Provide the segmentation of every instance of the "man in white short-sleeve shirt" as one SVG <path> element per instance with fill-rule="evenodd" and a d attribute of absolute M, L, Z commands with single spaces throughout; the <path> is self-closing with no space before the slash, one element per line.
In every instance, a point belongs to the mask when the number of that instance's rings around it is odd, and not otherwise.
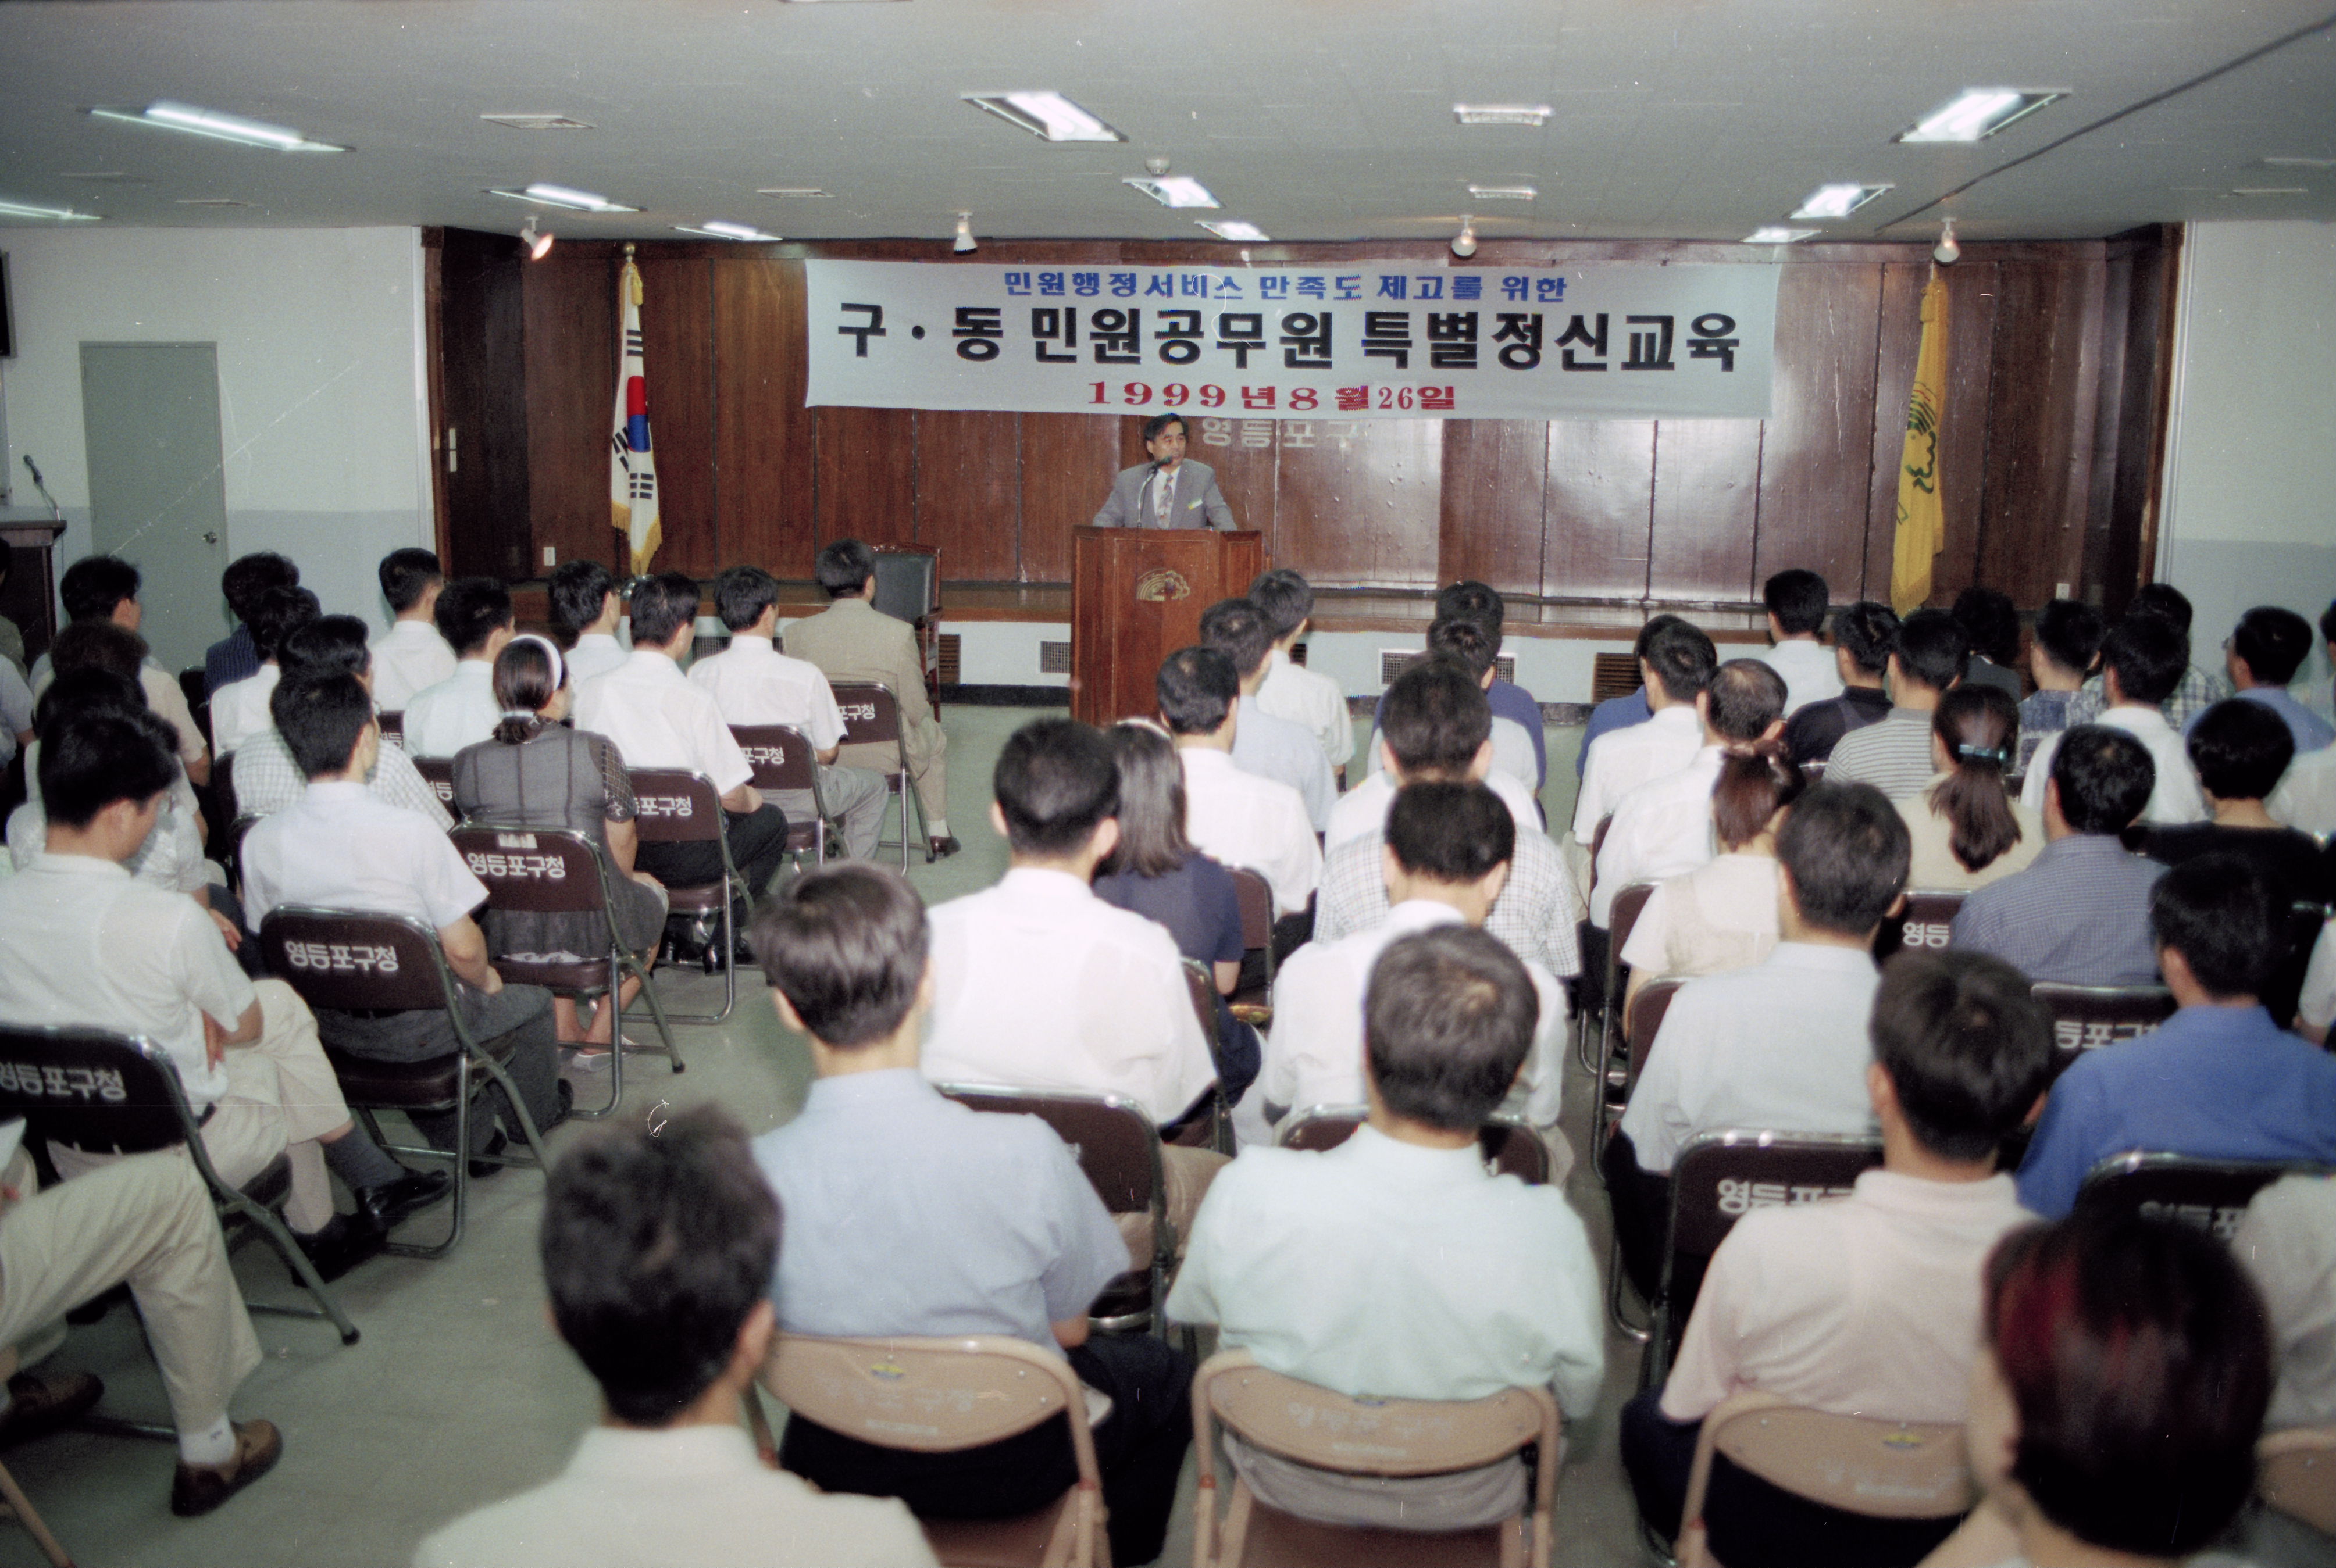
<path fill-rule="evenodd" d="M 1291 655 L 1309 627 L 1313 596 L 1309 584 L 1295 570 L 1278 569 L 1263 574 L 1251 585 L 1249 596 L 1266 620 L 1274 638 L 1265 677 L 1256 694 L 1259 708 L 1270 715 L 1301 724 L 1315 737 L 1333 769 L 1344 770 L 1354 751 L 1354 728 L 1344 691 L 1337 681 L 1296 663 Z"/>
<path fill-rule="evenodd" d="M 1623 796 L 1640 784 L 1685 769 L 1703 743 L 1702 724 L 1693 702 L 1718 664 L 1715 649 L 1708 634 L 1683 621 L 1664 624 L 1650 637 L 1640 669 L 1651 716 L 1647 722 L 1610 731 L 1591 742 L 1572 822 L 1572 836 L 1585 851 L 1592 847 L 1598 824 L 1612 812 Z"/>
<path fill-rule="evenodd" d="M 1818 640 L 1829 605 L 1829 588 L 1822 576 L 1803 568 L 1791 568 L 1768 577 L 1762 591 L 1772 647 L 1759 658 L 1776 671 L 1786 685 L 1786 716 L 1810 703 L 1838 698 L 1844 689 L 1835 652 Z"/>
<path fill-rule="evenodd" d="M 453 676 L 458 656 L 434 624 L 434 610 L 445 580 L 436 554 L 415 547 L 393 551 L 382 559 L 376 571 L 382 591 L 395 617 L 390 628 L 372 644 L 375 695 L 383 711 L 402 714 L 416 694 Z"/>
<path fill-rule="evenodd" d="M 1375 770 L 1360 784 L 1342 797 L 1332 814 L 1325 846 L 1330 851 L 1383 828 L 1397 790 L 1408 784 L 1432 780 L 1481 780 L 1508 807 L 1520 836 L 1543 834 L 1541 814 L 1531 789 L 1517 775 L 1495 765 L 1494 720 L 1482 679 L 1473 679 L 1464 663 L 1448 656 L 1418 661 L 1391 684 L 1380 708 L 1380 727 L 1371 739 Z"/>
<path fill-rule="evenodd" d="M 275 729 L 271 711 L 268 728 L 245 740 L 237 751 L 232 778 L 237 815 L 265 817 L 293 804 L 305 793 L 308 781 L 281 734 Z M 364 623 L 350 615 L 328 615 L 308 624 L 286 640 L 279 661 L 288 678 L 308 673 L 353 673 L 370 692 L 378 692 L 377 664 L 365 639 Z M 378 799 L 423 816 L 443 831 L 454 823 L 445 805 L 401 747 L 384 744 L 366 786 Z"/>
<path fill-rule="evenodd" d="M 629 651 L 617 634 L 625 613 L 625 599 L 608 568 L 595 561 L 570 560 L 557 566 L 548 579 L 550 620 L 559 639 L 573 643 L 565 654 L 570 682 L 576 687 L 624 663 Z"/>
<path fill-rule="evenodd" d="M 491 739 L 503 711 L 493 691 L 493 662 L 514 635 L 515 614 L 508 590 L 499 582 L 486 577 L 465 577 L 446 586 L 436 601 L 433 618 L 447 643 L 460 656 L 451 676 L 414 694 L 405 708 L 403 727 L 404 749 L 417 758 L 449 759 L 465 748 Z"/>
<path fill-rule="evenodd" d="M 2112 628 L 2101 645 L 2102 682 L 2108 705 L 2093 722 L 2129 733 L 2149 751 L 2156 769 L 2155 787 L 2139 821 L 2151 827 L 2177 826 L 2205 821 L 2210 816 L 2182 735 L 2168 722 L 2161 708 L 2188 668 L 2188 642 L 2159 616 L 2134 614 Z M 2022 795 L 2022 802 L 2040 813 L 2053 763 L 2066 730 L 2049 737 L 2032 758 Z"/>
<path fill-rule="evenodd" d="M 2232 1241 L 2232 1248 L 2260 1288 L 2270 1320 L 2279 1375 L 2265 1423 L 2269 1429 L 2336 1425 L 2336 1176 L 2298 1174 L 2283 1176 L 2257 1194 Z"/>
<path fill-rule="evenodd" d="M 1276 915 L 1291 917 L 1305 911 L 1319 883 L 1323 857 L 1302 798 L 1289 785 L 1243 771 L 1231 756 L 1239 720 L 1239 682 L 1231 661 L 1212 648 L 1192 647 L 1172 653 L 1155 679 L 1161 720 L 1174 740 L 1184 773 L 1187 801 L 1186 834 L 1196 847 L 1228 866 L 1246 867 L 1261 875 L 1272 891 Z"/>
<path fill-rule="evenodd" d="M 1265 712 L 1257 697 L 1267 673 L 1272 637 L 1263 616 L 1247 598 L 1222 600 L 1203 613 L 1201 623 L 1202 644 L 1227 655 L 1240 682 L 1239 717 L 1231 754 L 1236 766 L 1247 772 L 1290 785 L 1299 792 L 1314 831 L 1325 829 L 1338 792 L 1331 769 L 1314 736 L 1301 725 Z"/>

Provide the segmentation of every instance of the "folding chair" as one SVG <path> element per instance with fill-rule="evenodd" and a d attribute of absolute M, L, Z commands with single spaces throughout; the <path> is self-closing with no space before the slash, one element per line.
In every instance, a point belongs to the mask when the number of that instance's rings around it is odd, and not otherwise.
<path fill-rule="evenodd" d="M 1149 1262 L 1115 1278 L 1103 1289 L 1091 1311 L 1090 1325 L 1098 1331 L 1144 1331 L 1164 1327 L 1163 1305 L 1176 1255 L 1176 1238 L 1167 1216 L 1160 1136 L 1149 1115 L 1136 1103 L 1116 1096 L 946 1083 L 936 1086 L 943 1095 L 977 1111 L 1034 1116 L 1046 1122 L 1069 1147 L 1109 1213 L 1132 1217 L 1121 1224 L 1133 1257 Z"/>
<path fill-rule="evenodd" d="M 998 1336 L 852 1340 L 780 1334 L 760 1376 L 760 1385 L 790 1411 L 842 1435 L 872 1445 L 920 1453 L 946 1453 L 998 1442 L 1066 1415 L 1078 1479 L 1056 1501 L 1028 1515 L 1004 1519 L 920 1519 L 929 1543 L 941 1563 L 998 1568 L 1108 1568 L 1110 1561 L 1101 1483 L 1082 1387 L 1066 1360 L 1018 1339 Z M 769 1443 L 766 1421 L 751 1394 L 747 1402 L 759 1442 Z"/>
<path fill-rule="evenodd" d="M 1679 1544 L 1679 1568 L 1715 1568 L 1702 1514 L 1714 1457 L 1722 1453 L 1739 1467 L 1791 1494 L 1824 1506 L 1892 1520 L 1945 1520 L 1968 1513 L 1975 1502 L 1961 1425 L 1905 1423 L 1820 1412 L 1755 1389 L 1732 1395 L 1705 1417 L 1691 1466 Z"/>
<path fill-rule="evenodd" d="M 1221 1083 L 1213 1088 L 1206 1115 L 1189 1115 L 1173 1130 L 1163 1129 L 1166 1142 L 1187 1147 L 1210 1148 L 1230 1157 L 1235 1153 L 1230 1110 Z M 1211 965 L 1185 957 L 1182 961 L 1190 997 L 1205 1040 L 1213 1044 L 1218 1039 L 1217 992 Z"/>
<path fill-rule="evenodd" d="M 1620 956 L 1656 885 L 1642 882 L 1627 886 L 1616 892 L 1610 912 L 1607 948 L 1603 968 L 1603 1005 L 1600 1008 L 1599 1062 L 1611 1060 L 1618 1013 L 1627 1012 L 1627 985 L 1630 971 Z M 1598 1061 L 1591 1060 L 1586 1028 L 1579 1032 L 1577 1050 L 1584 1071 L 1597 1072 Z"/>
<path fill-rule="evenodd" d="M 1240 910 L 1244 950 L 1262 953 L 1263 985 L 1238 990 L 1229 1003 L 1236 1010 L 1236 1016 L 1258 1028 L 1270 1027 L 1271 1021 L 1271 992 L 1278 968 L 1273 950 L 1274 906 L 1270 886 L 1262 875 L 1248 867 L 1231 866 L 1231 870 Z"/>
<path fill-rule="evenodd" d="M 2211 1233 L 2226 1243 L 2234 1236 L 2253 1197 L 2263 1188 L 2286 1174 L 2326 1174 L 2331 1167 L 2310 1162 L 2252 1162 L 2198 1159 L 2174 1154 L 2132 1151 L 2103 1158 L 2088 1171 L 2075 1201 L 2079 1207 L 2094 1213 L 2126 1213 L 2144 1218 L 2183 1223 Z"/>
<path fill-rule="evenodd" d="M 402 750 L 404 747 L 403 732 L 403 711 L 377 713 L 376 720 L 383 741 Z"/>
<path fill-rule="evenodd" d="M 871 599 L 874 609 L 909 624 L 915 634 L 929 701 L 937 711 L 939 706 L 939 626 L 941 615 L 939 547 L 933 546 L 873 545 L 876 562 L 875 585 Z"/>
<path fill-rule="evenodd" d="M 2305 1523 L 2324 1534 L 2336 1535 L 2336 1428 L 2292 1428 L 2265 1435 L 2258 1445 L 2257 1491 L 2266 1505 Z"/>
<path fill-rule="evenodd" d="M 1636 995 L 1624 1002 L 1622 1030 L 1610 1043 L 1599 1074 L 1599 1120 L 1593 1130 L 1597 1153 L 1601 1157 L 1617 1128 L 1673 999 L 1691 976 L 1661 976 L 1644 982 Z"/>
<path fill-rule="evenodd" d="M 813 852 L 814 866 L 824 866 L 829 815 L 822 795 L 815 750 L 800 731 L 787 725 L 731 726 L 730 731 L 753 769 L 752 784 L 760 791 L 809 791 L 815 808 L 809 822 L 789 820 L 787 848 L 800 872 L 804 850 Z"/>
<path fill-rule="evenodd" d="M 606 955 L 569 962 L 498 956 L 493 964 L 507 982 L 537 985 L 579 998 L 605 993 L 615 1004 L 626 974 L 638 979 L 674 1073 L 686 1068 L 644 963 L 617 939 L 617 907 L 613 869 L 590 837 L 572 829 L 506 828 L 468 820 L 451 831 L 454 847 L 487 888 L 489 907 L 512 913 L 600 915 L 606 923 L 609 946 Z M 608 1116 L 620 1104 L 623 1091 L 623 1014 L 620 1007 L 611 1023 L 610 1096 L 605 1107 L 570 1113 L 588 1120 Z"/>
<path fill-rule="evenodd" d="M 1885 918 L 1877 930 L 1873 949 L 1878 963 L 1906 947 L 1921 951 L 1944 951 L 1949 944 L 1952 924 L 1968 895 L 1964 890 L 1908 890 L 1904 910 L 1897 916 Z"/>
<path fill-rule="evenodd" d="M 1484 1161 L 1494 1173 L 1514 1176 L 1528 1185 L 1547 1185 L 1550 1164 L 1548 1149 L 1533 1128 L 1514 1117 L 1498 1113 L 1478 1128 L 1477 1142 Z M 1285 1119 L 1276 1138 L 1276 1147 L 1322 1153 L 1340 1146 L 1368 1118 L 1366 1106 L 1324 1106 L 1307 1107 Z"/>
<path fill-rule="evenodd" d="M 460 1006 L 460 993 L 433 930 L 413 917 L 287 905 L 268 915 L 258 934 L 268 972 L 285 979 L 313 1009 L 365 1012 L 443 1010 L 449 1016 L 459 1047 L 446 1055 L 409 1062 L 390 1061 L 325 1048 L 348 1104 L 363 1119 L 375 1141 L 393 1153 L 451 1161 L 453 1180 L 451 1222 L 447 1236 L 432 1246 L 392 1243 L 387 1250 L 400 1255 L 435 1258 L 449 1253 L 463 1233 L 471 1162 L 481 1159 L 507 1166 L 530 1163 L 515 1157 L 469 1153 L 472 1099 L 489 1086 L 473 1079 L 473 1068 L 501 1086 L 518 1117 L 535 1166 L 548 1171 L 550 1164 L 532 1118 L 502 1063 L 472 1035 Z M 389 1143 L 382 1135 L 375 1113 L 384 1109 L 456 1113 L 454 1149 Z"/>
<path fill-rule="evenodd" d="M 1433 1401 L 1351 1398 L 1260 1368 L 1248 1350 L 1219 1352 L 1199 1369 L 1192 1384 L 1194 1445 L 1199 1475 L 1195 1503 L 1194 1568 L 1238 1568 L 1245 1562 L 1276 1564 L 1484 1563 L 1507 1568 L 1548 1568 L 1552 1546 L 1554 1500 L 1562 1447 L 1557 1406 L 1547 1387 L 1512 1388 L 1474 1401 Z M 1497 1524 L 1454 1532 L 1416 1532 L 1315 1523 L 1286 1514 L 1258 1499 L 1240 1474 L 1233 1475 L 1225 1514 L 1219 1517 L 1216 1428 L 1220 1424 L 1256 1448 L 1317 1468 L 1365 1476 L 1418 1477 L 1480 1468 L 1534 1447 L 1529 1515 L 1522 1512 Z"/>
<path fill-rule="evenodd" d="M 2039 982 L 2031 985 L 2031 994 L 2044 1004 L 2052 1017 L 2056 1046 L 2051 1074 L 2055 1079 L 2085 1050 L 2110 1045 L 2153 1032 L 2177 1010 L 2170 992 L 2160 986 L 2110 987 Z"/>
<path fill-rule="evenodd" d="M 416 756 L 411 759 L 417 772 L 431 788 L 450 814 L 460 815 L 455 801 L 453 783 L 453 763 L 452 758 L 426 758 Z"/>
<path fill-rule="evenodd" d="M 720 1011 L 710 1014 L 668 1013 L 669 1022 L 719 1023 L 734 1011 L 737 994 L 734 902 L 752 895 L 731 857 L 719 795 L 705 774 L 681 769 L 628 769 L 637 804 L 636 828 L 641 843 L 712 843 L 718 846 L 723 874 L 719 880 L 692 886 L 667 886 L 669 913 L 702 919 L 718 912 L 719 966 L 725 981 L 725 1001 Z M 709 948 L 706 973 L 714 973 L 714 949 Z"/>
<path fill-rule="evenodd" d="M 0 1498 L 5 1498 L 5 1506 L 0 1506 L 0 1517 L 13 1517 L 26 1530 L 54 1568 L 74 1568 L 70 1555 L 49 1529 L 5 1466 L 0 1466 Z M 15 1347 L 0 1347 L 0 1384 L 15 1375 L 19 1369 L 18 1352 Z M 200 678 L 200 672 L 191 672 Z"/>
<path fill-rule="evenodd" d="M 91 1153 L 140 1154 L 183 1146 L 210 1193 L 230 1245 L 256 1233 L 268 1241 L 316 1304 L 313 1309 L 249 1302 L 252 1311 L 332 1321 L 345 1345 L 356 1342 L 359 1333 L 277 1214 L 289 1194 L 289 1161 L 280 1155 L 240 1189 L 223 1179 L 209 1157 L 172 1058 L 156 1043 L 91 1028 L 0 1026 L 0 1115 L 24 1115 L 27 1141 L 60 1142 Z"/>
<path fill-rule="evenodd" d="M 903 873 L 909 869 L 910 814 L 913 808 L 918 823 L 922 826 L 922 807 L 915 799 L 914 782 L 906 761 L 904 727 L 896 695 L 882 682 L 835 682 L 832 688 L 845 725 L 842 744 L 891 743 L 895 749 L 895 767 L 884 773 L 888 792 L 900 798 L 901 835 L 898 841 L 880 840 L 877 848 L 899 847 Z M 929 864 L 935 858 L 926 834 L 926 858 Z"/>

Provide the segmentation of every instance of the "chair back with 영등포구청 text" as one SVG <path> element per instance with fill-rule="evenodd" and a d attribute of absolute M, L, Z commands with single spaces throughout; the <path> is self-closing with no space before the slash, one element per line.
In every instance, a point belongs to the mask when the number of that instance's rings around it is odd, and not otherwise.
<path fill-rule="evenodd" d="M 717 963 L 725 980 L 725 1001 L 720 1011 L 708 1014 L 667 1013 L 672 1022 L 716 1023 L 726 1020 L 735 1007 L 736 987 L 735 908 L 748 891 L 730 856 L 720 796 L 706 775 L 686 769 L 638 769 L 627 770 L 636 800 L 636 828 L 641 843 L 711 844 L 718 847 L 722 877 L 701 885 L 667 886 L 669 913 L 713 922 L 718 941 L 706 948 L 706 973 L 715 973 Z"/>
<path fill-rule="evenodd" d="M 753 770 L 751 781 L 758 791 L 807 793 L 814 807 L 807 820 L 796 820 L 800 813 L 790 813 L 787 847 L 800 871 L 803 853 L 812 852 L 814 866 L 824 866 L 828 812 L 822 788 L 816 752 L 802 731 L 786 725 L 730 726 L 730 731 Z"/>
<path fill-rule="evenodd" d="M 1905 905 L 1899 915 L 1886 917 L 1876 931 L 1874 950 L 1877 962 L 1885 961 L 1900 950 L 1944 951 L 1950 944 L 1951 927 L 1967 895 L 1963 890 L 1911 889 L 1905 894 Z"/>
<path fill-rule="evenodd" d="M 835 682 L 832 689 L 845 728 L 841 744 L 889 746 L 892 755 L 878 770 L 884 779 L 888 793 L 899 799 L 901 829 L 900 840 L 881 840 L 878 847 L 899 847 L 904 875 L 910 866 L 911 812 L 921 822 L 922 804 L 917 800 L 907 758 L 903 721 L 896 694 L 882 682 Z M 929 863 L 935 857 L 928 842 L 926 857 Z"/>
<path fill-rule="evenodd" d="M 427 783 L 441 803 L 451 814 L 459 811 L 455 800 L 453 758 L 413 757 L 412 760 L 418 775 Z"/>
<path fill-rule="evenodd" d="M 2170 992 L 2161 986 L 2092 986 L 2039 982 L 2031 986 L 2031 994 L 2045 1006 L 2052 1019 L 2055 1046 L 2052 1072 L 2055 1079 L 2085 1051 L 2111 1046 L 2155 1032 L 2177 1009 Z"/>
<path fill-rule="evenodd" d="M 2200 1159 L 2163 1152 L 2133 1151 L 2105 1157 L 2088 1171 L 2077 1197 L 2077 1207 L 2094 1213 L 2119 1213 L 2189 1224 L 2227 1242 L 2233 1238 L 2257 1193 L 2285 1174 L 2326 1175 L 2330 1166 L 2306 1162 L 2261 1162 Z"/>

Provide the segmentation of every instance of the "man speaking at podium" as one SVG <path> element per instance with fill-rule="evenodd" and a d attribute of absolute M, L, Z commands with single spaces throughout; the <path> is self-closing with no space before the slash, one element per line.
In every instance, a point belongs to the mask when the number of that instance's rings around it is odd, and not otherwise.
<path fill-rule="evenodd" d="M 1234 528 L 1234 518 L 1217 485 L 1212 468 L 1184 457 L 1188 437 L 1184 420 L 1175 413 L 1163 413 L 1148 419 L 1144 428 L 1144 445 L 1153 460 L 1126 469 L 1118 475 L 1108 498 L 1093 520 L 1093 526 L 1137 528 L 1207 528 L 1225 531 Z"/>

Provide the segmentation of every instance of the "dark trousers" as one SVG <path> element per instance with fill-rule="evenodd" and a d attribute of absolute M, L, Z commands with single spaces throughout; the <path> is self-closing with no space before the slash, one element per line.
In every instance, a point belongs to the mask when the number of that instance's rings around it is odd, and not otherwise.
<path fill-rule="evenodd" d="M 1628 1278 L 1644 1300 L 1652 1302 L 1660 1288 L 1668 1229 L 1671 1184 L 1668 1174 L 1647 1173 L 1639 1166 L 1632 1139 L 1618 1131 L 1610 1140 L 1600 1163 L 1606 1180 L 1614 1228 Z M 1686 1302 L 1682 1302 L 1674 1317 L 1684 1322 Z"/>
<path fill-rule="evenodd" d="M 1228 1105 L 1236 1104 L 1261 1070 L 1261 1044 L 1254 1029 L 1233 1017 L 1223 996 L 1216 1000 L 1216 1028 L 1212 1044 L 1219 1079 Z"/>
<path fill-rule="evenodd" d="M 900 1497 L 917 1515 L 944 1518 L 1004 1518 L 1029 1513 L 1050 1503 L 1077 1480 L 1069 1436 L 1061 1416 L 1001 1442 L 952 1453 L 923 1454 L 869 1445 L 791 1415 L 781 1443 L 781 1466 L 827 1491 Z M 1093 1434 L 1102 1480 L 1113 1561 L 1121 1568 L 1151 1563 L 1161 1555 L 1186 1447 L 1191 1440 L 1191 1363 L 1182 1353 L 1148 1336 L 1099 1336 L 1066 1354 L 1081 1380 L 1112 1397 L 1113 1411 Z"/>
<path fill-rule="evenodd" d="M 725 813 L 725 830 L 732 860 L 745 882 L 747 892 L 744 905 L 735 911 L 739 934 L 745 933 L 753 900 L 759 898 L 786 857 L 787 818 L 777 807 L 766 803 L 751 814 Z M 636 851 L 636 866 L 669 887 L 705 886 L 720 881 L 724 873 L 720 848 L 709 841 L 673 843 L 643 841 Z"/>
<path fill-rule="evenodd" d="M 540 987 L 507 984 L 492 996 L 460 982 L 465 1022 L 474 1040 L 500 1060 L 540 1130 L 552 1126 L 560 1118 L 558 1045 L 549 992 Z M 422 1061 L 446 1056 L 460 1049 L 452 1020 L 444 1011 L 414 1011 L 372 1017 L 319 1009 L 316 1016 L 322 1042 L 352 1055 L 394 1062 Z M 499 1119 L 514 1140 L 521 1137 L 521 1126 L 501 1085 L 490 1079 L 472 1109 L 469 1153 L 481 1153 L 491 1141 Z M 452 1149 L 457 1130 L 456 1112 L 409 1114 L 417 1130 L 434 1148 Z M 486 1075 L 474 1070 L 474 1086 Z"/>
<path fill-rule="evenodd" d="M 1826 1507 L 1784 1491 L 1715 1456 L 1703 1508 L 1712 1555 L 1734 1568 L 1912 1568 L 1946 1539 L 1961 1522 L 1960 1516 L 1933 1520 L 1882 1519 Z M 1620 1425 L 1621 1453 L 1642 1518 L 1661 1535 L 1677 1537 L 1701 1422 L 1672 1422 L 1660 1411 L 1660 1389 L 1649 1389 L 1625 1403 Z"/>

